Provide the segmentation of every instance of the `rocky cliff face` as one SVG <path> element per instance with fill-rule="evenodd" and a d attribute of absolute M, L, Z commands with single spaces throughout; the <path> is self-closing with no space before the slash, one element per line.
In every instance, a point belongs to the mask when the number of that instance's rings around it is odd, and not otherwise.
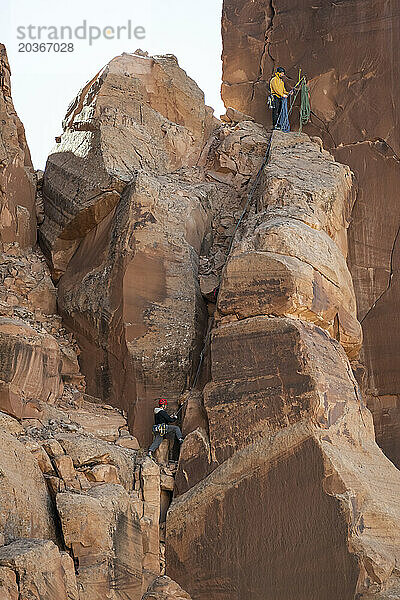
<path fill-rule="evenodd" d="M 238 232 L 222 277 L 211 341 L 211 382 L 204 388 L 204 402 L 209 428 L 207 470 L 199 483 L 189 447 L 186 467 L 185 446 L 196 444 L 198 433 L 190 434 L 184 444 L 179 466 L 182 495 L 172 504 L 167 521 L 167 572 L 184 586 L 194 598 L 271 598 L 356 598 L 373 591 L 379 598 L 386 588 L 398 588 L 399 534 L 397 521 L 400 474 L 375 443 L 371 416 L 363 402 L 348 359 L 356 359 L 361 339 L 352 284 L 344 258 L 346 233 L 352 202 L 350 170 L 338 163 L 305 135 L 273 133 L 271 156 L 258 194 L 256 211 Z M 203 467 L 207 457 L 204 451 L 196 457 Z"/>
<path fill-rule="evenodd" d="M 0 482 L 0 598 L 6 600 L 29 598 L 33 600 L 139 599 L 149 589 L 147 597 L 166 600 L 190 597 L 165 575 L 165 517 L 174 485 L 175 462 L 168 464 L 168 457 L 159 456 L 162 467 L 145 458 L 137 440 L 129 433 L 126 416 L 98 398 L 85 394 L 86 382 L 78 363 L 79 348 L 72 333 L 65 330 L 57 310 L 57 292 L 43 254 L 36 244 L 36 212 L 34 190 L 38 182 L 37 210 L 39 222 L 43 222 L 42 204 L 42 174 L 33 173 L 21 124 L 13 109 L 10 93 L 10 75 L 5 50 L 1 45 L 0 108 L 2 118 L 0 130 L 1 176 L 0 255 Z M 52 263 L 53 281 L 58 279 Z"/>
<path fill-rule="evenodd" d="M 78 96 L 69 109 L 60 142 L 49 157 L 44 176 L 43 191 L 45 218 L 41 228 L 41 240 L 51 262 L 54 276 L 58 279 L 58 303 L 65 322 L 75 334 L 81 348 L 80 365 L 87 379 L 89 392 L 127 411 L 130 425 L 141 442 L 149 443 L 154 398 L 165 394 L 175 403 L 190 384 L 207 322 L 206 306 L 201 294 L 198 274 L 204 275 L 203 285 L 210 291 L 218 284 L 218 274 L 224 264 L 235 215 L 240 209 L 241 194 L 259 156 L 248 157 L 245 170 L 240 176 L 234 162 L 220 176 L 219 156 L 207 157 L 214 138 L 208 139 L 215 123 L 198 87 L 179 67 L 175 57 L 149 57 L 141 53 L 118 57 L 110 62 Z M 212 162 L 209 175 L 205 168 L 208 160 Z"/>
<path fill-rule="evenodd" d="M 223 12 L 223 58 L 224 68 L 222 93 L 225 104 L 253 116 L 259 123 L 268 123 L 270 118 L 265 104 L 268 91 L 268 83 L 274 66 L 283 65 L 294 85 L 301 67 L 310 81 L 312 113 L 311 122 L 305 131 L 321 136 L 325 146 L 341 162 L 349 165 L 356 176 L 357 199 L 354 204 L 349 231 L 349 264 L 357 297 L 358 313 L 364 332 L 363 361 L 367 369 L 366 389 L 369 406 L 373 412 L 378 442 L 392 461 L 400 465 L 398 393 L 400 389 L 398 354 L 396 350 L 400 337 L 397 315 L 397 267 L 399 216 L 397 193 L 399 182 L 399 141 L 397 133 L 399 117 L 399 102 L 396 88 L 400 72 L 398 3 L 371 0 L 342 3 L 317 3 L 307 0 L 294 3 L 287 0 L 225 0 Z"/>
<path fill-rule="evenodd" d="M 360 278 L 353 283 L 356 216 L 361 196 L 371 190 L 337 156 L 366 145 L 351 143 L 343 132 L 343 147 L 319 138 L 301 134 L 272 133 L 254 119 L 274 41 L 278 50 L 277 26 L 294 10 L 308 24 L 307 8 L 257 2 L 224 3 L 225 80 L 229 73 L 232 105 L 221 123 L 213 118 L 201 91 L 171 55 L 152 57 L 141 51 L 116 57 L 89 81 L 68 109 L 61 135 L 49 157 L 45 172 L 32 179 L 25 142 L 9 96 L 9 67 L 2 49 L 3 139 L 5 181 L 10 182 L 8 165 L 16 166 L 14 187 L 1 187 L 0 344 L 0 592 L 8 600 L 123 600 L 277 600 L 390 600 L 400 596 L 400 473 L 376 444 L 373 421 L 353 371 L 361 382 L 360 348 L 366 355 L 360 322 Z M 172 409 L 181 404 L 184 440 L 178 463 L 176 449 L 165 439 L 156 455 L 157 463 L 144 455 L 151 433 L 154 402 L 159 395 L 168 396 Z M 352 94 L 364 80 L 363 72 L 349 82 L 336 72 L 338 91 Z M 354 8 L 320 6 L 317 19 Z M 356 15 L 365 29 L 370 23 L 367 2 Z M 388 438 L 393 421 L 388 420 L 378 439 Z M 325 79 L 317 73 L 313 81 L 315 95 Z M 33 181 L 37 187 L 36 210 L 32 199 Z M 394 396 L 379 397 L 390 408 Z M 40 247 L 35 244 L 38 221 Z M 332 121 L 341 127 L 337 111 Z"/>
<path fill-rule="evenodd" d="M 25 137 L 24 128 L 15 111 L 11 97 L 10 70 L 5 47 L 0 43 L 0 117 L 2 124 L 0 142 L 0 244 L 17 241 L 22 248 L 28 247 L 36 242 L 35 189 L 36 185 L 29 151 Z"/>

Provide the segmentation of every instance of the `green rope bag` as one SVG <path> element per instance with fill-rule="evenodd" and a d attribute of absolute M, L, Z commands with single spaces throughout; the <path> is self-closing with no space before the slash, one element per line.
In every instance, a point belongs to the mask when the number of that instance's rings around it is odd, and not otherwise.
<path fill-rule="evenodd" d="M 301 133 L 303 125 L 306 125 L 309 121 L 311 112 L 309 96 L 309 90 L 305 80 L 303 79 L 301 87 L 301 95 L 300 118 L 300 123 L 299 130 Z"/>

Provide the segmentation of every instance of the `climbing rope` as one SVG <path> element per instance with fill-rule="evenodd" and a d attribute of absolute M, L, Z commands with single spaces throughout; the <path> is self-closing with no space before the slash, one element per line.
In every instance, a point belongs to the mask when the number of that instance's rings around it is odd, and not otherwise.
<path fill-rule="evenodd" d="M 258 171 L 255 179 L 251 188 L 244 208 L 239 218 L 237 223 L 231 236 L 230 243 L 228 249 L 227 256 L 230 253 L 235 235 L 253 199 L 255 193 L 257 189 L 263 171 L 268 162 L 270 154 L 272 139 L 272 134 L 271 134 L 264 157 L 263 161 Z"/>
<path fill-rule="evenodd" d="M 300 123 L 300 130 L 310 120 L 310 110 L 309 93 L 305 76 L 301 77 L 301 71 L 299 71 L 299 79 L 293 90 L 296 93 L 290 95 L 290 106 L 288 110 L 287 99 L 283 97 L 281 111 L 278 120 L 281 130 L 285 132 L 290 131 L 289 117 L 295 105 L 298 94 L 301 92 Z M 262 163 L 259 169 L 248 194 L 247 201 L 232 233 L 227 253 L 228 257 L 229 256 L 233 243 L 235 235 L 252 202 L 263 172 L 269 160 L 273 135 L 272 131 Z M 212 327 L 214 323 L 214 318 L 211 318 L 209 323 L 203 347 L 200 354 L 198 365 L 193 382 L 190 388 L 190 392 L 196 388 L 201 371 L 207 347 L 210 339 Z M 178 416 L 191 397 L 191 392 L 188 397 L 180 406 L 176 414 Z"/>
<path fill-rule="evenodd" d="M 282 131 L 286 132 L 290 131 L 289 117 L 293 110 L 298 96 L 301 92 L 300 121 L 299 133 L 301 132 L 303 126 L 309 122 L 311 113 L 309 97 L 309 91 L 305 76 L 301 76 L 301 69 L 299 75 L 299 79 L 289 96 L 290 104 L 289 110 L 287 107 L 287 100 L 282 97 L 282 107 L 277 121 Z"/>
<path fill-rule="evenodd" d="M 309 123 L 311 112 L 309 94 L 309 90 L 304 77 L 301 86 L 301 95 L 300 118 L 300 123 L 299 130 L 301 133 L 303 125 Z"/>
<path fill-rule="evenodd" d="M 200 354 L 199 361 L 195 376 L 192 384 L 189 391 L 195 390 L 200 375 L 201 369 L 204 359 L 205 354 L 209 341 L 213 324 L 214 324 L 214 318 L 212 318 L 209 323 L 204 343 L 202 350 Z M 182 403 L 178 410 L 176 414 L 178 416 L 181 411 L 190 398 L 190 394 L 187 399 Z"/>
<path fill-rule="evenodd" d="M 263 160 L 261 165 L 253 182 L 252 186 L 248 195 L 246 203 L 231 236 L 230 242 L 227 253 L 229 257 L 235 235 L 239 227 L 251 204 L 261 178 L 262 173 L 269 159 L 272 141 L 272 132 L 271 134 Z M 214 318 L 212 318 L 209 323 L 207 332 L 202 350 L 200 354 L 199 361 L 195 376 L 192 384 L 190 388 L 190 392 L 194 390 L 198 382 L 207 347 L 210 339 L 212 327 L 214 323 Z M 178 416 L 191 397 L 191 393 L 190 393 L 187 399 L 180 406 L 176 414 Z"/>

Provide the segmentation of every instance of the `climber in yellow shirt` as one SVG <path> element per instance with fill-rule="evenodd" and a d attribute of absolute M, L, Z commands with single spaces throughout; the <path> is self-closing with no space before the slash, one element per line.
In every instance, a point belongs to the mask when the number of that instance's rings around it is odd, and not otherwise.
<path fill-rule="evenodd" d="M 274 75 L 270 81 L 270 89 L 273 100 L 272 107 L 273 127 L 278 128 L 277 124 L 281 112 L 282 104 L 282 98 L 286 98 L 288 96 L 289 92 L 286 91 L 284 81 L 283 83 L 282 77 L 285 73 L 285 69 L 281 67 L 278 67 Z"/>

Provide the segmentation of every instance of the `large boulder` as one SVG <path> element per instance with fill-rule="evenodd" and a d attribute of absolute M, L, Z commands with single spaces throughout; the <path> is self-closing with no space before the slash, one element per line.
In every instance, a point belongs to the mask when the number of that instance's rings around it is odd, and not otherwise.
<path fill-rule="evenodd" d="M 362 402 L 346 356 L 339 344 L 314 325 L 295 319 L 260 316 L 218 327 L 212 342 L 213 381 L 205 389 L 205 405 L 209 416 L 211 451 L 215 463 L 213 472 L 198 483 L 194 472 L 191 488 L 173 502 L 167 517 L 167 573 L 195 598 L 246 599 L 305 598 L 352 598 L 370 589 L 383 590 L 395 583 L 400 557 L 399 509 L 397 499 L 400 489 L 400 474 L 375 444 L 371 415 Z M 181 457 L 180 469 L 188 477 L 191 471 Z"/>
<path fill-rule="evenodd" d="M 20 598 L 26 598 L 30 600 L 79 600 L 73 562 L 70 556 L 65 553 L 61 553 L 55 544 L 49 540 L 31 539 L 21 539 L 0 548 L 0 584 L 2 600 L 16 600 Z"/>
<path fill-rule="evenodd" d="M 392 461 L 400 465 L 399 423 L 400 359 L 397 349 L 400 337 L 400 328 L 397 316 L 397 299 L 399 287 L 399 239 L 400 208 L 397 200 L 400 178 L 398 166 L 400 143 L 397 133 L 400 111 L 399 96 L 395 90 L 400 76 L 400 19 L 396 1 L 383 4 L 376 0 L 364 0 L 361 11 L 359 2 L 332 3 L 317 7 L 312 0 L 301 0 L 295 3 L 289 0 L 224 0 L 222 28 L 223 40 L 223 77 L 222 94 L 225 104 L 250 115 L 259 123 L 269 124 L 271 118 L 266 106 L 269 80 L 275 67 L 282 65 L 290 78 L 289 87 L 297 80 L 299 67 L 309 80 L 312 114 L 305 131 L 322 137 L 324 145 L 341 162 L 350 166 L 357 179 L 357 200 L 354 204 L 349 231 L 349 263 L 358 304 L 358 316 L 363 325 L 364 337 L 363 360 L 367 368 L 365 387 L 368 392 L 368 404 L 374 416 L 378 442 Z M 292 114 L 292 119 L 297 120 L 297 107 Z"/>
<path fill-rule="evenodd" d="M 90 490 L 86 495 L 76 494 L 69 492 L 59 493 L 56 500 L 64 541 L 79 566 L 77 578 L 81 596 L 91 600 L 101 600 L 106 596 L 112 600 L 127 598 L 131 600 L 140 600 L 142 593 L 142 541 L 139 519 L 128 494 L 121 485 L 104 484 Z"/>
<path fill-rule="evenodd" d="M 399 484 L 398 472 L 376 447 L 355 448 L 354 439 L 337 446 L 325 429 L 320 432 L 330 438 L 323 449 L 320 438 L 315 438 L 306 426 L 292 425 L 269 440 L 265 439 L 248 446 L 226 461 L 205 480 L 174 501 L 167 518 L 167 572 L 195 598 L 244 599 L 335 599 L 352 600 L 370 586 L 376 590 L 383 590 L 399 564 L 397 492 L 392 492 L 394 479 Z M 343 461 L 340 468 L 330 460 L 329 448 Z M 373 598 L 386 598 L 383 593 Z"/>
<path fill-rule="evenodd" d="M 132 181 L 139 170 L 157 173 L 166 173 L 186 165 L 194 165 L 213 126 L 212 110 L 205 105 L 203 93 L 179 66 L 174 56 L 149 57 L 141 53 L 120 55 L 108 63 L 79 93 L 69 108 L 63 124 L 64 130 L 60 141 L 49 156 L 44 177 L 43 192 L 46 218 L 41 228 L 41 239 L 51 259 L 55 275 L 60 275 L 65 269 L 80 239 L 103 220 L 117 205 L 126 186 Z"/>
<path fill-rule="evenodd" d="M 16 113 L 11 96 L 11 87 L 10 80 L 11 72 L 4 45 L 0 43 L 0 117 L 1 127 L 0 150 L 0 245 L 18 242 L 21 247 L 28 247 L 34 245 L 36 241 L 35 188 L 33 169 L 29 150 L 26 141 L 24 128 Z"/>
<path fill-rule="evenodd" d="M 288 135 L 275 133 L 271 146 L 271 158 L 263 174 L 263 192 L 258 202 L 258 213 L 247 221 L 244 231 L 234 247 L 224 272 L 218 302 L 218 313 L 222 316 L 232 315 L 241 318 L 264 314 L 297 316 L 315 323 L 327 330 L 333 336 L 340 340 L 350 358 L 357 358 L 362 342 L 361 328 L 356 316 L 356 301 L 351 277 L 346 262 L 346 233 L 353 197 L 351 191 L 351 174 L 347 168 L 333 161 L 332 157 L 309 139 L 306 135 L 294 134 Z"/>
<path fill-rule="evenodd" d="M 32 538 L 55 539 L 55 533 L 53 515 L 53 509 L 44 478 L 36 461 L 22 443 L 16 440 L 14 436 L 2 431 L 0 435 L 0 503 L 1 507 L 0 518 L 0 532 L 4 543 L 9 543 L 21 537 Z"/>
<path fill-rule="evenodd" d="M 18 418 L 33 417 L 39 416 L 41 412 L 41 402 L 53 402 L 62 394 L 63 386 L 61 375 L 62 365 L 59 346 L 53 336 L 43 333 L 39 333 L 23 321 L 0 316 L 0 354 L 1 358 L 0 379 L 0 406 L 2 410 Z"/>

